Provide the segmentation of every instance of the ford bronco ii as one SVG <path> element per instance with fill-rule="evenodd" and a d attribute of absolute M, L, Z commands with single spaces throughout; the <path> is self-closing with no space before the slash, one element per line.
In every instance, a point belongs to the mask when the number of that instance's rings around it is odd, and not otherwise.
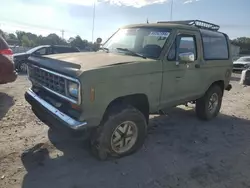
<path fill-rule="evenodd" d="M 189 21 L 161 22 L 150 24 L 142 24 L 125 26 L 113 34 L 100 48 L 97 52 L 72 53 L 52 55 L 40 57 L 30 57 L 28 65 L 28 75 L 32 85 L 25 95 L 27 101 L 31 104 L 34 111 L 39 117 L 45 114 L 48 122 L 56 121 L 59 126 L 68 128 L 75 131 L 82 131 L 91 130 L 90 139 L 93 153 L 100 159 L 105 159 L 109 156 L 120 157 L 133 153 L 143 145 L 149 120 L 149 114 L 158 112 L 167 108 L 183 104 L 191 101 L 195 102 L 197 115 L 200 119 L 209 120 L 217 116 L 221 107 L 224 90 L 231 90 L 230 80 L 233 64 L 229 47 L 230 43 L 227 35 L 218 31 L 220 26 L 206 22 L 197 20 L 187 20 Z"/>

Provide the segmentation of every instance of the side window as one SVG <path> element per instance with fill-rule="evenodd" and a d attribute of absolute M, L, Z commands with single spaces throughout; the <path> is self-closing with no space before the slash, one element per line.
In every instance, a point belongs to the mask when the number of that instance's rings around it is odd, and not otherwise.
<path fill-rule="evenodd" d="M 203 43 L 204 59 L 207 60 L 225 60 L 229 59 L 229 53 L 227 40 L 225 35 L 221 33 L 210 31 L 205 30 L 201 30 L 201 34 Z"/>
<path fill-rule="evenodd" d="M 48 47 L 47 50 L 47 54 L 52 54 L 53 52 L 51 47 Z"/>
<path fill-rule="evenodd" d="M 55 47 L 54 50 L 55 53 L 69 53 L 74 52 L 78 52 L 80 51 L 74 48 L 68 47 Z"/>
<path fill-rule="evenodd" d="M 195 59 L 196 61 L 197 57 L 197 53 L 196 44 L 195 36 L 186 36 L 188 35 L 182 36 L 180 34 L 179 38 L 179 42 L 178 55 L 181 53 L 186 53 L 190 52 L 194 53 Z"/>
<path fill-rule="evenodd" d="M 46 48 L 42 48 L 38 50 L 34 53 L 37 55 L 46 55 Z"/>
<path fill-rule="evenodd" d="M 80 50 L 76 47 L 72 47 L 71 49 L 70 47 L 70 52 L 80 52 Z"/>
<path fill-rule="evenodd" d="M 178 51 L 178 56 L 181 53 L 185 53 L 190 52 L 194 53 L 195 57 L 196 60 L 197 58 L 197 50 L 195 36 L 183 35 L 181 35 L 177 36 L 177 37 L 172 45 L 168 55 L 168 60 L 170 61 L 174 61 L 178 58 L 177 53 Z M 177 49 L 177 45 L 178 43 L 178 47 Z"/>
<path fill-rule="evenodd" d="M 60 53 L 65 53 L 70 52 L 69 48 L 63 47 L 54 47 L 54 52 L 55 54 Z"/>

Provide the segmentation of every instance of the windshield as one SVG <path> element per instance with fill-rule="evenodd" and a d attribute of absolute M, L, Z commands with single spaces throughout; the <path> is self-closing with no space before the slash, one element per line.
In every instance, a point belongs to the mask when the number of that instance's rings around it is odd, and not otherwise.
<path fill-rule="evenodd" d="M 167 40 L 170 33 L 170 29 L 162 28 L 131 28 L 127 29 L 121 29 L 116 32 L 103 46 L 103 48 L 105 48 L 109 50 L 109 52 L 122 53 L 128 54 L 128 51 L 120 50 L 121 48 L 129 50 L 142 55 L 146 57 L 147 58 L 159 58 L 160 55 L 166 41 Z M 128 55 L 133 55 L 132 53 Z"/>
<path fill-rule="evenodd" d="M 236 61 L 243 62 L 250 62 L 250 57 L 243 57 L 241 58 L 240 58 Z"/>
<path fill-rule="evenodd" d="M 44 46 L 38 46 L 36 47 L 31 49 L 26 52 L 26 53 L 30 54 L 43 47 Z"/>

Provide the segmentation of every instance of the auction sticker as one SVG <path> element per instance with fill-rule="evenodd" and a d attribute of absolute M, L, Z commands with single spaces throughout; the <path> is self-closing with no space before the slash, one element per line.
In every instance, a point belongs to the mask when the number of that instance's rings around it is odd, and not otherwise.
<path fill-rule="evenodd" d="M 152 32 L 148 35 L 150 36 L 163 37 L 168 37 L 170 33 L 168 32 L 154 32 L 156 31 Z"/>

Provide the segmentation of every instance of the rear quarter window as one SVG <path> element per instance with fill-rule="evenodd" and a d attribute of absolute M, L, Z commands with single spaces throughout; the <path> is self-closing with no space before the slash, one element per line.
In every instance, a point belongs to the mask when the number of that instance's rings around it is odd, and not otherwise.
<path fill-rule="evenodd" d="M 227 40 L 227 37 L 222 33 L 206 30 L 201 30 L 201 34 L 203 46 L 204 58 L 206 60 L 225 60 L 229 59 L 229 48 Z"/>

